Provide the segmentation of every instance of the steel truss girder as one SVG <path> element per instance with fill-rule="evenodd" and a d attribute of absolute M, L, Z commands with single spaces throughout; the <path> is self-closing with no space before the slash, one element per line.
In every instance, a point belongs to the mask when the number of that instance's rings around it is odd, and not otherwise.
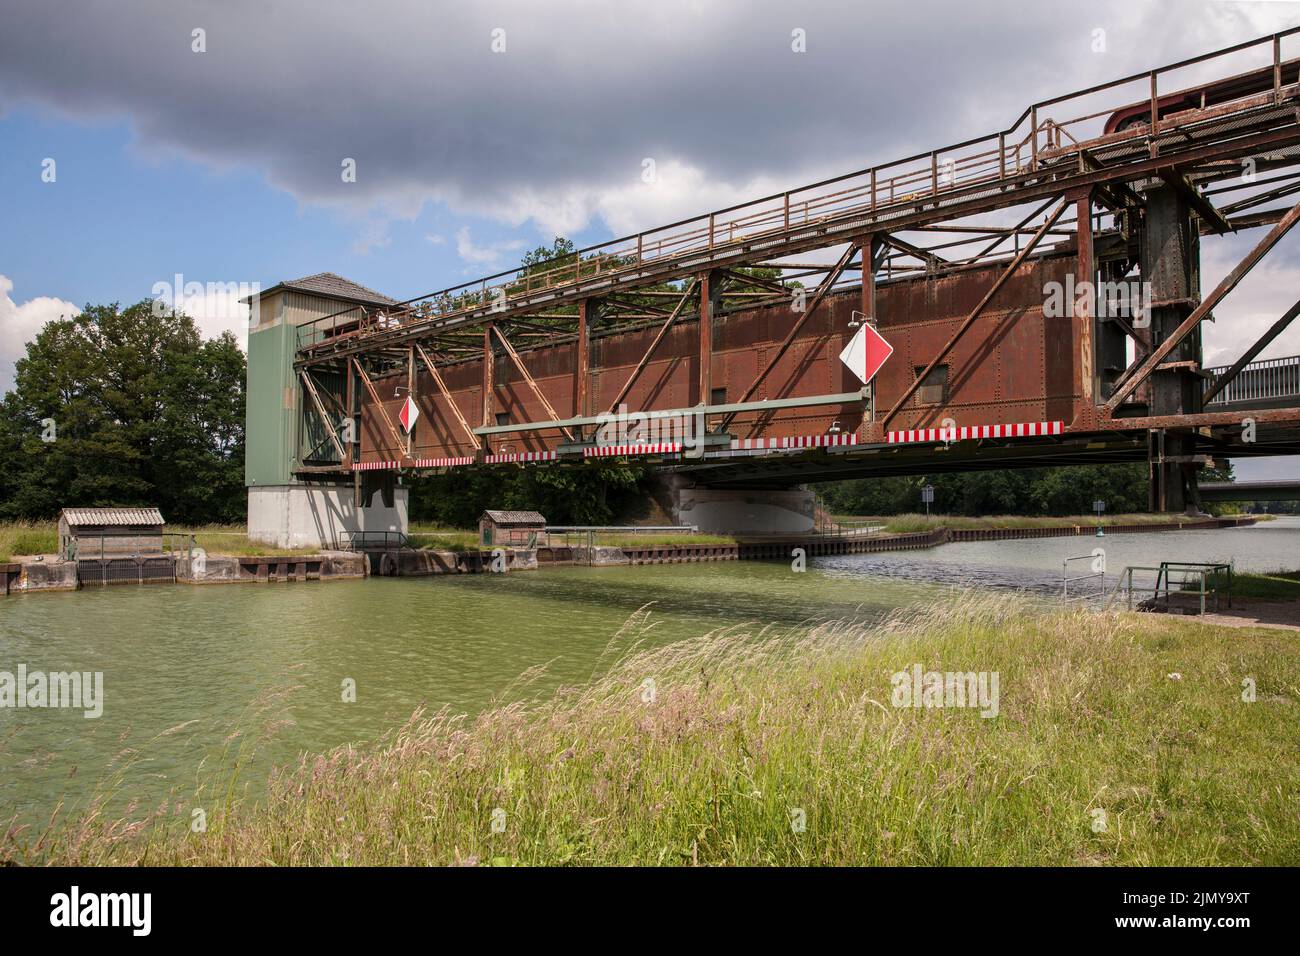
<path fill-rule="evenodd" d="M 552 420 L 558 420 L 559 416 L 553 407 L 529 372 L 518 353 L 496 324 L 491 324 L 490 328 L 504 347 L 508 355 L 525 380 L 530 389 L 549 415 Z M 561 426 L 561 430 L 571 443 L 575 440 L 572 432 L 566 426 Z"/>
<path fill-rule="evenodd" d="M 457 421 L 462 429 L 468 437 L 472 448 L 476 451 L 481 447 L 480 440 L 461 413 L 437 368 L 423 347 L 417 343 L 415 348 Z"/>
<path fill-rule="evenodd" d="M 1006 267 L 983 297 L 924 370 L 918 375 L 880 421 L 880 427 L 885 430 L 888 424 L 912 397 L 935 368 L 974 324 L 994 297 L 1033 251 L 1041 240 L 1066 210 L 1069 202 L 1063 199 L 1057 206 L 1026 245 Z"/>
<path fill-rule="evenodd" d="M 340 463 L 348 463 L 348 457 L 345 453 L 332 422 L 330 420 L 309 370 L 303 369 L 300 373 L 300 377 L 312 401 L 316 411 L 327 432 L 328 437 L 338 454 Z"/>
<path fill-rule="evenodd" d="M 1142 382 L 1146 380 L 1167 355 L 1180 345 L 1186 337 L 1286 234 L 1300 219 L 1300 203 L 1297 203 L 1274 227 L 1158 347 L 1154 348 L 1142 363 L 1123 376 L 1103 409 L 1105 416 L 1113 415 L 1115 410 Z"/>
<path fill-rule="evenodd" d="M 355 358 L 351 361 L 377 410 L 382 417 L 395 443 L 395 454 L 400 456 L 404 455 L 404 442 L 386 410 L 371 380 L 360 363 Z"/>
<path fill-rule="evenodd" d="M 740 398 L 740 404 L 747 402 L 783 356 L 793 342 L 799 332 L 821 303 L 857 253 L 858 247 L 857 242 L 851 242 L 833 268 L 827 274 L 812 298 L 772 355 L 768 359 Z M 734 418 L 735 412 L 726 416 L 718 427 L 724 432 Z"/>
<path fill-rule="evenodd" d="M 608 410 L 612 414 L 626 396 L 639 376 L 651 359 L 669 330 L 692 299 L 699 285 L 698 277 L 691 279 L 676 306 L 665 321 L 611 404 Z"/>
<path fill-rule="evenodd" d="M 338 356 L 398 345 L 433 333 L 534 311 L 539 307 L 617 291 L 629 291 L 689 276 L 707 268 L 725 268 L 840 244 L 868 231 L 905 231 L 910 226 L 941 222 L 1056 196 L 1070 190 L 1117 182 L 1127 183 L 1156 176 L 1161 168 L 1177 165 L 1183 167 L 1251 155 L 1272 147 L 1300 143 L 1300 127 L 1294 124 L 1225 141 L 1166 151 L 1159 155 L 1092 170 L 1041 168 L 1007 178 L 995 192 L 985 182 L 947 195 L 943 206 L 917 200 L 909 210 L 886 206 L 869 215 L 859 213 L 803 227 L 791 227 L 790 231 L 759 244 L 743 241 L 719 245 L 664 262 L 652 261 L 620 273 L 612 273 L 508 300 L 495 314 L 491 305 L 478 306 L 462 314 L 416 323 L 332 351 L 299 359 L 299 364 L 313 364 Z"/>

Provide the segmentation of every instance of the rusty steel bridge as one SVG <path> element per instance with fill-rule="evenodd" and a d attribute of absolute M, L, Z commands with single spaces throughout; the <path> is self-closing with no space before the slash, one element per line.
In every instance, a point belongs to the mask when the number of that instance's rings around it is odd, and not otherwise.
<path fill-rule="evenodd" d="M 1006 130 L 628 236 L 383 308 L 358 305 L 297 327 L 295 367 L 304 414 L 294 474 L 301 480 L 378 479 L 376 473 L 500 464 L 559 466 L 595 458 L 636 458 L 714 488 L 774 487 L 843 477 L 1137 460 L 1150 462 L 1153 509 L 1179 509 L 1194 501 L 1197 470 L 1211 459 L 1300 453 L 1300 389 L 1290 359 L 1258 361 L 1258 356 L 1300 312 L 1300 300 L 1221 369 L 1204 368 L 1200 334 L 1242 279 L 1289 234 L 1300 213 L 1300 57 L 1300 36 L 1292 30 L 1033 104 Z M 620 407 L 661 420 L 690 416 L 704 424 L 703 446 L 690 455 L 676 442 L 612 444 L 598 440 L 601 423 Z M 1200 239 L 1250 230 L 1254 245 L 1221 282 L 1205 293 L 1200 284 Z M 877 376 L 865 386 L 838 357 L 863 323 L 876 329 L 895 349 Z M 1143 305 L 1125 310 L 1114 293 L 1139 288 Z"/>

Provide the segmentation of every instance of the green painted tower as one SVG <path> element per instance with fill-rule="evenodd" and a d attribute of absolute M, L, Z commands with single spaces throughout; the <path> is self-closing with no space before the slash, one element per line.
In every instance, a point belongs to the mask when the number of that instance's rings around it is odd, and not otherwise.
<path fill-rule="evenodd" d="M 248 529 L 250 538 L 281 548 L 329 548 L 343 533 L 374 530 L 405 531 L 407 526 L 405 489 L 398 489 L 390 506 L 378 496 L 358 503 L 351 481 L 334 476 L 308 477 L 300 470 L 305 463 L 322 455 L 325 431 L 305 400 L 303 388 L 293 364 L 302 337 L 321 334 L 322 327 L 340 328 L 367 311 L 395 306 L 393 299 L 329 272 L 279 283 L 244 300 L 251 308 L 248 348 L 245 481 L 248 489 Z M 340 409 L 346 388 L 343 382 L 317 384 L 337 397 Z M 343 427 L 344 414 L 334 427 Z"/>

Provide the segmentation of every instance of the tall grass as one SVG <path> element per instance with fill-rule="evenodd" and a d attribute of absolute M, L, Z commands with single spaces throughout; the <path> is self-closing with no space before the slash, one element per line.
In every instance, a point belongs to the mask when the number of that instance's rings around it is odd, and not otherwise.
<path fill-rule="evenodd" d="M 608 532 L 595 534 L 594 539 L 597 546 L 634 548 L 681 545 L 735 545 L 736 537 L 727 535 L 681 532 L 656 532 L 633 533 Z M 585 541 L 574 535 L 573 540 L 584 545 Z"/>
<path fill-rule="evenodd" d="M 631 620 L 617 647 L 631 646 L 589 683 L 540 700 L 510 699 L 474 718 L 443 711 L 418 714 L 379 745 L 314 754 L 274 777 L 264 802 L 213 807 L 205 834 L 156 818 L 133 830 L 86 818 L 46 834 L 38 849 L 13 836 L 4 851 L 16 862 L 83 864 L 938 864 L 1295 864 L 1300 862 L 1300 826 L 1293 801 L 1300 784 L 1295 738 L 1300 671 L 1292 635 L 1268 630 L 1222 631 L 1165 617 L 1036 611 L 1012 599 L 968 595 L 874 625 L 826 624 L 779 633 L 759 625 L 735 627 L 656 650 L 635 650 L 646 615 Z M 891 675 L 918 662 L 926 670 L 999 672 L 1000 713 L 990 720 L 964 709 L 897 709 L 891 706 Z M 1257 684 L 1256 702 L 1240 698 L 1246 676 Z"/>
<path fill-rule="evenodd" d="M 441 550 L 458 552 L 476 549 L 479 545 L 479 535 L 477 529 L 465 529 L 451 528 L 435 524 L 411 523 L 408 532 L 408 540 L 412 547 L 427 550 Z"/>
<path fill-rule="evenodd" d="M 240 524 L 209 524 L 192 527 L 166 526 L 166 531 L 173 535 L 194 535 L 197 546 L 215 554 L 246 556 L 302 553 L 303 549 L 281 549 L 255 542 L 248 538 L 246 525 Z M 12 556 L 29 556 L 58 553 L 57 521 L 12 521 L 0 523 L 0 561 L 7 561 Z M 172 537 L 170 547 L 184 547 L 182 538 Z"/>
<path fill-rule="evenodd" d="M 185 535 L 193 534 L 196 546 L 212 554 L 239 556 L 252 556 L 286 554 L 303 554 L 306 548 L 284 549 L 253 541 L 248 537 L 246 525 L 240 524 L 209 524 L 185 528 L 174 528 L 168 526 L 167 531 Z M 184 548 L 184 544 L 178 539 L 173 539 L 172 546 Z"/>
<path fill-rule="evenodd" d="M 11 556 L 28 556 L 57 553 L 58 548 L 57 524 L 52 522 L 12 521 L 0 523 L 0 562 L 7 562 Z"/>
<path fill-rule="evenodd" d="M 594 534 L 594 543 L 599 546 L 639 548 L 666 545 L 729 545 L 737 543 L 733 536 L 676 532 L 599 532 Z M 449 528 L 430 524 L 412 524 L 407 538 L 414 548 L 459 551 L 475 549 L 481 547 L 478 530 Z M 585 533 L 574 533 L 567 535 L 558 532 L 549 539 L 553 545 L 571 544 L 584 547 L 588 541 Z"/>

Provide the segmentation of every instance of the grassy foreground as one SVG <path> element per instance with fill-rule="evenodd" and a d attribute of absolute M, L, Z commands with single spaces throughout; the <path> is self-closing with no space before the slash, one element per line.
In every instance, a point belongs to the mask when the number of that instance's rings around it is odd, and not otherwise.
<path fill-rule="evenodd" d="M 381 745 L 311 756 L 276 777 L 258 806 L 207 806 L 208 831 L 190 833 L 191 806 L 111 823 L 95 813 L 42 834 L 11 833 L 0 854 L 18 862 L 81 864 L 1082 864 L 1300 864 L 1300 741 L 1297 736 L 1300 665 L 1296 634 L 1261 629 L 1229 632 L 1161 616 L 1037 612 L 1012 599 L 968 597 L 873 625 L 830 624 L 778 635 L 753 627 L 735 627 L 692 641 L 624 656 L 593 683 L 547 699 L 503 705 L 476 717 L 419 714 Z M 891 675 L 917 664 L 926 670 L 999 672 L 999 715 L 985 719 L 974 709 L 899 709 L 891 706 Z M 632 640 L 646 620 L 638 615 L 621 636 Z M 1242 700 L 1244 678 L 1255 681 L 1256 701 Z"/>

